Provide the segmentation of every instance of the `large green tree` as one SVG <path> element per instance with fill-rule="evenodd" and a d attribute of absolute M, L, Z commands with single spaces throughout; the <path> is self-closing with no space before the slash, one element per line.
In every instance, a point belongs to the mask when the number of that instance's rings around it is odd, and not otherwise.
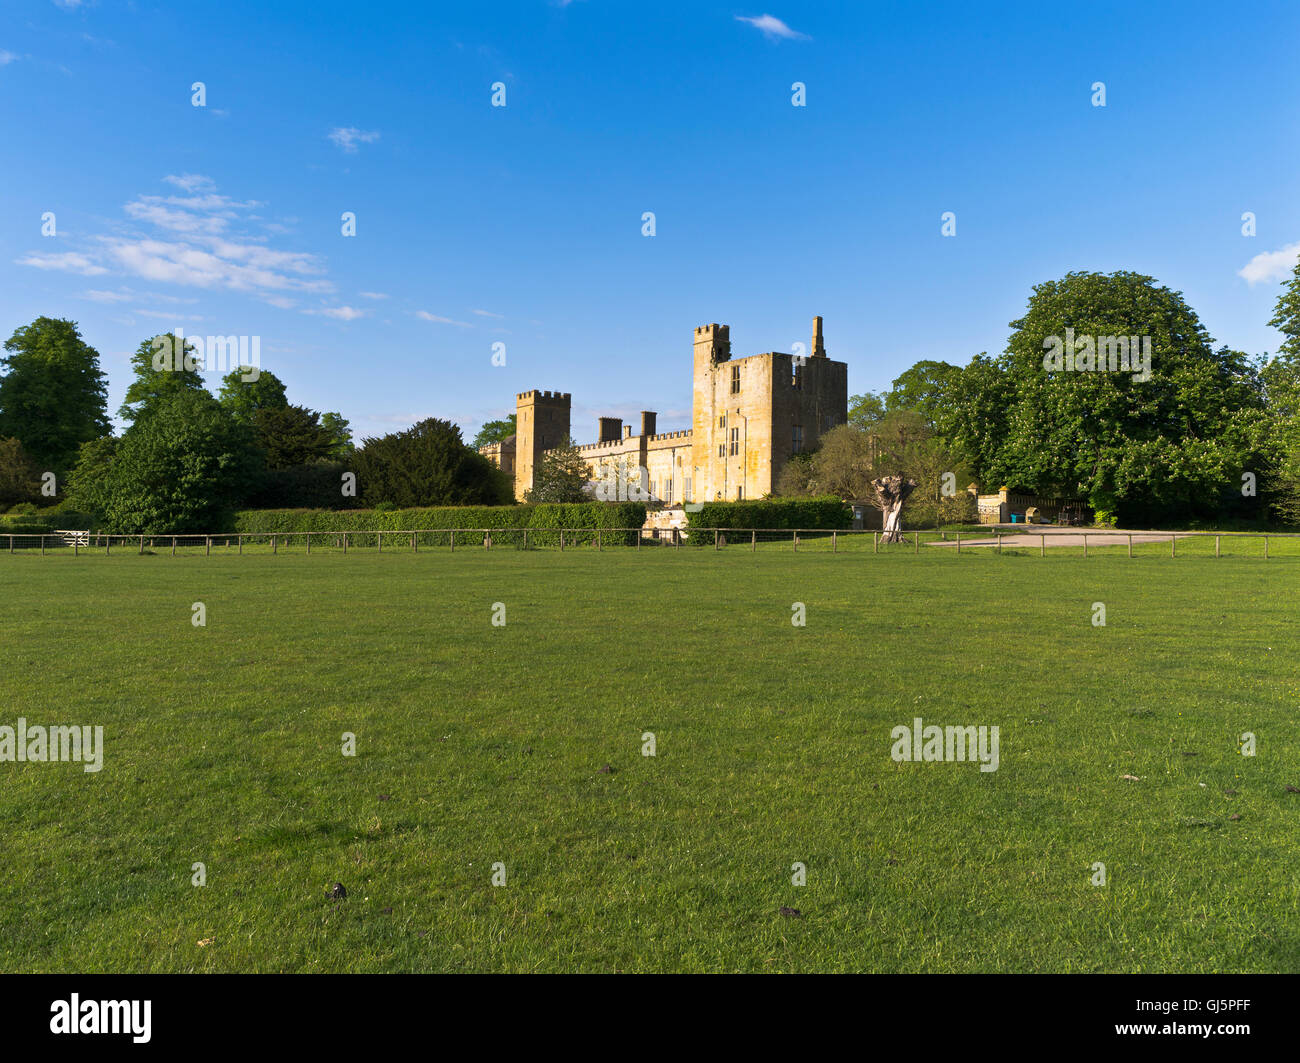
<path fill-rule="evenodd" d="M 106 378 L 99 366 L 99 353 L 84 342 L 74 321 L 41 316 L 30 324 L 17 329 L 3 347 L 7 353 L 0 361 L 5 373 L 0 379 L 0 437 L 19 438 L 28 456 L 45 470 L 61 474 L 74 463 L 80 444 L 108 433 Z"/>
<path fill-rule="evenodd" d="M 166 388 L 151 400 L 146 416 L 140 417 L 123 435 L 105 475 L 103 511 L 106 525 L 113 531 L 128 533 L 202 532 L 222 529 L 230 514 L 256 486 L 262 473 L 249 428 L 240 424 L 205 389 Z"/>
<path fill-rule="evenodd" d="M 942 361 L 923 360 L 916 363 L 893 381 L 891 390 L 885 396 L 886 412 L 915 411 L 931 429 L 943 433 L 950 427 L 953 418 L 952 391 L 961 373 L 961 368 Z"/>
<path fill-rule="evenodd" d="M 331 456 L 336 445 L 336 438 L 320 422 L 320 413 L 301 406 L 287 405 L 281 407 L 265 407 L 256 411 L 253 422 L 257 442 L 264 451 L 268 469 L 280 469 L 323 461 Z"/>
<path fill-rule="evenodd" d="M 263 410 L 283 409 L 288 406 L 285 385 L 271 372 L 261 369 L 253 379 L 246 369 L 235 369 L 223 377 L 218 397 L 223 406 L 227 408 L 235 419 L 246 425 L 253 426 L 258 413 Z"/>
<path fill-rule="evenodd" d="M 202 381 L 201 369 L 195 358 L 195 345 L 171 332 L 156 336 L 142 342 L 130 359 L 134 376 L 127 389 L 119 415 L 125 421 L 136 421 L 160 405 L 162 399 L 179 391 L 184 392 L 209 394 Z"/>
<path fill-rule="evenodd" d="M 449 421 L 429 418 L 404 431 L 366 439 L 353 457 L 359 495 L 367 505 L 389 503 L 398 507 L 469 504 L 503 504 L 511 501 L 511 488 L 505 475 L 487 459 L 464 444 L 459 427 Z"/>
<path fill-rule="evenodd" d="M 1239 494 L 1241 472 L 1261 468 L 1267 433 L 1263 387 L 1249 360 L 1239 352 L 1214 348 L 1208 334 L 1181 295 L 1140 274 L 1119 272 L 1110 274 L 1076 273 L 1036 286 L 1024 316 L 1014 322 L 1006 351 L 996 359 L 979 357 L 952 382 L 953 437 L 972 458 L 986 487 L 1005 485 L 1048 495 L 1081 497 L 1095 509 L 1137 520 L 1168 519 L 1221 512 L 1226 501 Z M 1103 337 L 1149 337 L 1152 354 L 1149 377 L 1132 371 L 1054 371 L 1047 360 L 1072 336 L 1079 356 L 1087 354 L 1086 337 L 1098 348 Z"/>
<path fill-rule="evenodd" d="M 351 456 L 355 449 L 352 439 L 349 421 L 338 412 L 328 411 L 321 415 L 321 425 L 331 435 L 332 445 L 330 456 L 333 460 L 344 460 Z"/>
<path fill-rule="evenodd" d="M 1264 385 L 1272 427 L 1273 458 L 1268 493 L 1279 515 L 1291 523 L 1300 525 L 1300 261 L 1298 261 L 1292 275 L 1284 284 L 1275 307 L 1275 313 L 1269 324 L 1281 331 L 1283 339 L 1275 355 L 1261 367 L 1260 374 Z"/>

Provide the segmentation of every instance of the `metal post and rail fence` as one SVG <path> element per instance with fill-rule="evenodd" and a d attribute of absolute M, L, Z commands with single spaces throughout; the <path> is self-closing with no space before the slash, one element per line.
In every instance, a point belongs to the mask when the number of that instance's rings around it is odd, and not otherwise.
<path fill-rule="evenodd" d="M 907 531 L 902 542 L 885 542 L 883 532 L 864 530 L 718 528 L 693 530 L 629 528 L 461 528 L 453 529 L 397 529 L 179 534 L 112 534 L 82 531 L 0 534 L 0 550 L 15 553 L 112 555 L 114 551 L 143 554 L 230 554 L 339 552 L 346 555 L 350 550 L 401 551 L 476 549 L 553 550 L 595 549 L 743 550 L 782 549 L 794 553 L 919 553 L 923 544 L 932 552 L 1015 554 L 1047 556 L 1049 543 L 1056 555 L 1086 557 L 1123 551 L 1127 557 L 1178 557 L 1181 542 L 1184 556 L 1243 557 L 1300 557 L 1300 532 L 1196 532 L 1150 531 L 1118 532 L 1099 530 L 1061 529 L 1048 532 L 973 532 L 969 529 Z"/>

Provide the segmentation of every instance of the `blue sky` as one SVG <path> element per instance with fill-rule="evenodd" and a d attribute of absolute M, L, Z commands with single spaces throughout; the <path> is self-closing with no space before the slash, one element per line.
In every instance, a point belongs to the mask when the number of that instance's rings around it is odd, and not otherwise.
<path fill-rule="evenodd" d="M 155 332 L 260 336 L 263 365 L 286 381 L 291 401 L 345 414 L 359 436 L 394 431 L 428 415 L 452 419 L 471 435 L 482 421 L 514 411 L 514 393 L 531 388 L 572 391 L 577 441 L 594 439 L 596 415 L 658 409 L 660 431 L 689 426 L 691 329 L 710 320 L 729 324 L 740 356 L 807 343 L 813 314 L 824 315 L 827 353 L 849 363 L 850 392 L 881 389 L 919 358 L 956 361 L 1001 349 L 1034 284 L 1074 270 L 1134 269 L 1183 292 L 1215 339 L 1255 354 L 1276 349 L 1271 307 L 1299 249 L 1300 4 L 1194 3 L 706 3 L 522 0 L 456 4 L 7 0 L 0 18 L 0 203 L 0 333 L 44 315 L 74 318 L 103 358 L 115 411 L 128 382 L 127 355 Z M 343 211 L 356 212 L 357 236 L 341 235 Z M 941 236 L 943 212 L 956 213 L 956 237 Z M 806 107 L 791 106 L 793 82 L 806 84 Z M 493 82 L 506 85 L 506 107 L 491 107 Z M 1243 212 L 1256 214 L 1257 236 L 1242 236 Z M 57 236 L 41 235 L 43 213 L 54 212 Z M 206 84 L 206 107 L 190 103 L 196 81 Z M 1092 106 L 1095 81 L 1105 82 L 1106 107 Z M 655 236 L 642 236 L 643 212 L 655 213 Z M 505 343 L 506 366 L 492 365 L 493 343 Z"/>

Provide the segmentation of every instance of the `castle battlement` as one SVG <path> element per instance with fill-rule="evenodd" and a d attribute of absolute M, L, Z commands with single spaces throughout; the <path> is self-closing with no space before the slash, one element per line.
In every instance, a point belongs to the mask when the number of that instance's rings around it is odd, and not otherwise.
<path fill-rule="evenodd" d="M 530 390 L 522 393 L 517 393 L 517 401 L 532 400 L 538 400 L 563 401 L 571 399 L 571 393 L 564 393 L 558 392 Z"/>

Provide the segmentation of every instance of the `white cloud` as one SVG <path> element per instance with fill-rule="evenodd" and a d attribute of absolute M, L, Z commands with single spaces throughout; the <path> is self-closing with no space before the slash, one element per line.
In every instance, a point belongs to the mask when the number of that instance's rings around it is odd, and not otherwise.
<path fill-rule="evenodd" d="M 351 321 L 364 316 L 368 311 L 357 309 L 346 305 L 344 306 L 301 311 L 305 314 L 324 316 L 343 321 Z"/>
<path fill-rule="evenodd" d="M 15 261 L 19 264 L 30 266 L 44 270 L 54 270 L 79 273 L 88 276 L 102 275 L 108 272 L 107 268 L 97 265 L 89 256 L 75 252 L 43 253 L 33 252 L 22 258 Z"/>
<path fill-rule="evenodd" d="M 145 228 L 136 232 L 119 225 L 120 232 L 90 238 L 74 251 L 59 253 L 32 252 L 18 262 L 37 268 L 93 275 L 113 272 L 181 286 L 247 292 L 261 296 L 294 292 L 328 293 L 335 288 L 324 276 L 324 267 L 318 256 L 304 252 L 276 250 L 268 246 L 266 235 L 250 235 L 237 231 L 257 222 L 251 210 L 261 205 L 254 201 L 240 202 L 219 193 L 211 179 L 195 174 L 165 177 L 165 181 L 190 194 L 181 196 L 141 195 L 123 207 L 127 218 Z M 106 300 L 112 296 L 102 293 L 91 297 Z"/>
<path fill-rule="evenodd" d="M 366 131 L 353 127 L 337 127 L 328 134 L 328 138 L 346 153 L 358 153 L 358 143 L 371 143 L 377 141 L 380 135 L 378 131 Z"/>
<path fill-rule="evenodd" d="M 18 60 L 20 57 L 18 54 L 4 50 L 0 50 L 0 67 Z"/>
<path fill-rule="evenodd" d="M 1254 257 L 1237 273 L 1252 286 L 1261 282 L 1283 280 L 1292 272 L 1300 258 L 1300 243 L 1295 243 L 1286 246 L 1277 251 L 1261 253 Z"/>
<path fill-rule="evenodd" d="M 449 318 L 433 314 L 427 311 L 421 310 L 416 312 L 416 316 L 421 319 L 430 322 L 448 324 L 466 328 L 473 327 L 470 323 L 459 321 Z"/>
<path fill-rule="evenodd" d="M 471 311 L 474 315 L 498 319 L 502 319 L 504 315 L 487 311 L 482 309 L 475 309 Z"/>
<path fill-rule="evenodd" d="M 53 0 L 55 5 L 65 10 L 75 10 L 83 6 L 86 0 Z"/>
<path fill-rule="evenodd" d="M 385 293 L 365 291 L 362 291 L 358 293 L 361 297 L 374 300 L 381 300 L 389 298 L 389 295 Z"/>
<path fill-rule="evenodd" d="M 768 14 L 764 14 L 760 16 L 736 16 L 736 20 L 748 23 L 762 32 L 769 40 L 788 39 L 809 39 L 805 34 L 795 31 L 781 20 Z"/>

